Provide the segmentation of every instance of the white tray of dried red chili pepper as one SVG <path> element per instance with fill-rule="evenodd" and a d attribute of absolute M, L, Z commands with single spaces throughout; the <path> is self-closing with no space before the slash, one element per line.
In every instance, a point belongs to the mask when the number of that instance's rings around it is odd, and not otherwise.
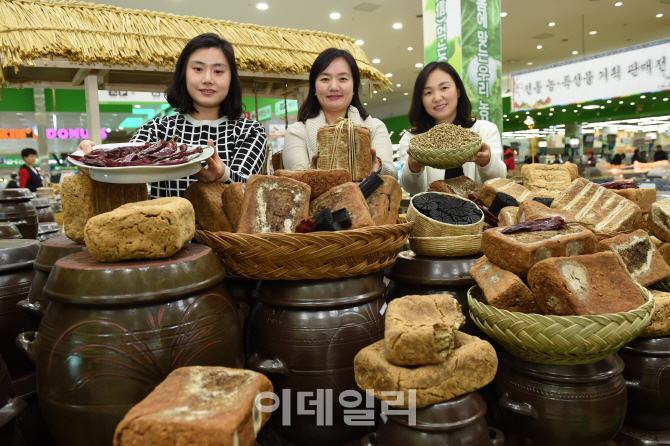
<path fill-rule="evenodd" d="M 201 168 L 201 162 L 212 156 L 215 150 L 209 146 L 190 146 L 173 142 L 159 141 L 154 143 L 123 143 L 95 145 L 89 155 L 79 150 L 69 156 L 68 161 L 74 165 L 89 169 L 89 174 L 92 179 L 103 182 L 124 184 L 163 181 L 186 177 L 198 172 Z"/>

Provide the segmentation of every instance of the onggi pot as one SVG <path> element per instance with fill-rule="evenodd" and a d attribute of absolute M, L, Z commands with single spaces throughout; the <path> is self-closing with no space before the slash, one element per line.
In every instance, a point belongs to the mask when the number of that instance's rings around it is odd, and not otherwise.
<path fill-rule="evenodd" d="M 404 251 L 399 253 L 395 262 L 387 269 L 386 276 L 390 280 L 385 296 L 387 302 L 408 295 L 450 294 L 460 303 L 467 322 L 459 330 L 468 334 L 482 338 L 483 334 L 470 318 L 466 291 L 476 283 L 469 273 L 470 267 L 482 256 L 480 255 L 459 257 L 438 257 L 420 256 L 411 251 Z"/>
<path fill-rule="evenodd" d="M 33 267 L 40 245 L 36 240 L 26 239 L 2 239 L 0 243 L 0 353 L 8 368 L 9 374 L 17 387 L 15 390 L 20 397 L 35 390 L 34 366 L 16 346 L 14 341 L 19 334 L 29 329 L 27 315 L 17 307 L 17 303 L 27 297 L 36 272 Z"/>
<path fill-rule="evenodd" d="M 651 431 L 659 431 L 670 429 L 670 336 L 650 338 L 639 337 L 627 344 L 618 352 L 625 365 L 623 373 L 628 389 L 628 409 L 625 420 L 625 424 L 635 428 Z"/>
<path fill-rule="evenodd" d="M 399 415 L 389 414 L 387 422 L 380 422 L 378 431 L 367 436 L 363 442 L 363 446 L 442 446 L 446 445 L 463 446 L 502 446 L 504 442 L 504 435 L 496 429 L 488 427 L 484 417 L 486 410 L 486 404 L 477 391 L 450 400 L 423 408 L 417 409 L 415 423 L 411 425 L 408 415 Z"/>
<path fill-rule="evenodd" d="M 28 330 L 37 331 L 42 318 L 49 302 L 49 300 L 44 296 L 43 291 L 51 271 L 56 261 L 71 254 L 88 250 L 85 245 L 76 243 L 63 235 L 49 239 L 41 243 L 35 260 L 34 267 L 36 271 L 35 277 L 30 288 L 27 298 L 20 301 L 16 304 L 19 308 L 27 312 L 29 324 Z"/>
<path fill-rule="evenodd" d="M 38 393 L 47 424 L 58 444 L 71 446 L 111 445 L 115 427 L 129 409 L 144 398 L 174 369 L 192 365 L 243 367 L 242 330 L 237 315 L 221 282 L 226 275 L 223 267 L 210 248 L 199 244 L 188 244 L 169 259 L 99 263 L 87 252 L 75 253 L 56 261 L 43 292 L 50 300 L 38 333 L 22 333 L 17 341 L 36 364 Z"/>
<path fill-rule="evenodd" d="M 14 223 L 18 228 L 23 238 L 28 239 L 37 239 L 38 231 L 38 222 L 37 213 L 34 204 L 30 201 L 33 197 L 30 189 L 0 189 L 0 222 L 7 222 Z"/>
<path fill-rule="evenodd" d="M 519 446 L 541 445 L 546 446 L 607 446 L 622 426 L 626 410 L 626 385 L 622 375 L 623 361 L 615 354 L 593 364 L 583 365 L 552 365 L 533 363 L 519 359 L 498 348 L 499 367 L 496 377 L 497 392 L 504 419 L 516 435 Z"/>
<path fill-rule="evenodd" d="M 333 446 L 359 439 L 370 431 L 366 426 L 347 425 L 340 397 L 344 391 L 356 392 L 362 402 L 366 396 L 356 385 L 353 365 L 356 354 L 363 348 L 383 338 L 385 302 L 383 296 L 385 288 L 380 274 L 330 280 L 276 281 L 260 281 L 253 295 L 258 301 L 249 318 L 247 326 L 249 359 L 247 363 L 248 368 L 266 374 L 272 381 L 275 394 L 280 398 L 280 406 L 272 415 L 271 421 L 286 438 L 301 445 Z M 356 409 L 366 410 L 365 403 Z"/>
<path fill-rule="evenodd" d="M 16 398 L 14 392 L 11 379 L 8 372 L 5 363 L 0 355 L 0 444 L 10 446 L 23 444 L 15 427 L 15 418 L 26 407 L 26 403 L 20 398 Z"/>
<path fill-rule="evenodd" d="M 31 200 L 35 207 L 39 223 L 56 222 L 55 215 L 51 204 L 48 198 L 35 198 Z"/>

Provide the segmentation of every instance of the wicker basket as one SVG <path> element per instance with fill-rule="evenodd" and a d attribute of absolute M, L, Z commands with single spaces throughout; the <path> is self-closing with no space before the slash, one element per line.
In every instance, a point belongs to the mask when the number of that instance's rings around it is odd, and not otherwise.
<path fill-rule="evenodd" d="M 596 362 L 612 354 L 625 344 L 636 338 L 649 324 L 654 308 L 653 296 L 648 290 L 638 285 L 640 291 L 647 302 L 633 311 L 589 316 L 559 316 L 528 314 L 503 310 L 485 304 L 483 294 L 479 286 L 473 286 L 468 292 L 468 302 L 472 319 L 481 330 L 499 343 L 510 353 L 524 360 L 538 363 L 562 365 L 588 364 Z"/>
<path fill-rule="evenodd" d="M 233 275 L 252 279 L 271 280 L 332 279 L 362 275 L 378 272 L 394 262 L 397 255 L 407 240 L 414 223 L 374 226 L 359 229 L 333 232 L 318 232 L 303 234 L 284 234 L 280 233 L 248 234 L 196 230 L 196 237 L 199 242 L 208 245 L 215 251 L 229 273 Z"/>
<path fill-rule="evenodd" d="M 413 146 L 410 139 L 409 148 L 410 153 L 418 162 L 437 169 L 445 169 L 458 167 L 463 165 L 476 155 L 481 150 L 482 144 L 481 138 L 474 142 L 457 148 L 433 149 L 424 149 Z"/>
<path fill-rule="evenodd" d="M 476 223 L 468 225 L 454 225 L 440 222 L 425 216 L 417 211 L 413 204 L 411 199 L 406 217 L 406 221 L 412 221 L 416 223 L 412 232 L 412 237 L 440 237 L 470 235 L 481 235 L 483 226 L 484 216 L 481 212 L 481 220 Z M 452 194 L 437 192 L 430 192 L 430 193 L 443 195 L 453 199 L 468 201 L 461 197 Z M 424 192 L 415 195 L 414 197 L 428 193 Z"/>
<path fill-rule="evenodd" d="M 481 234 L 477 235 L 470 235 L 443 237 L 410 237 L 409 242 L 412 250 L 420 255 L 438 257 L 451 257 L 472 255 L 477 254 L 482 252 L 481 243 Z"/>

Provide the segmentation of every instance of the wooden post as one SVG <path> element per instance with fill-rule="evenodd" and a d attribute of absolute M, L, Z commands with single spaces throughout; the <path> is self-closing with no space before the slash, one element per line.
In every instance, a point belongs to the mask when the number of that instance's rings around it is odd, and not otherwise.
<path fill-rule="evenodd" d="M 46 117 L 45 94 L 44 88 L 34 88 L 33 90 L 35 113 L 35 117 L 38 135 L 38 154 L 40 161 L 39 167 L 40 167 L 42 173 L 46 175 L 48 180 L 50 180 L 49 153 L 48 152 L 48 141 L 46 135 L 46 126 L 47 128 Z"/>
<path fill-rule="evenodd" d="M 88 139 L 95 142 L 95 144 L 101 144 L 101 135 L 98 90 L 98 76 L 89 74 L 84 78 L 86 103 L 87 125 L 89 132 Z"/>

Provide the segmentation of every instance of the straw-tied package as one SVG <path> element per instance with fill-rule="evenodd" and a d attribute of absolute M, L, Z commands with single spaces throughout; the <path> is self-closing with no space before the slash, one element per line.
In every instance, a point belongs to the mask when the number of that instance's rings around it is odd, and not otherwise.
<path fill-rule="evenodd" d="M 371 133 L 369 128 L 354 124 L 350 119 L 338 118 L 335 124 L 323 126 L 318 130 L 317 139 L 318 168 L 329 170 L 340 168 L 349 170 L 352 176 L 352 182 L 363 181 L 371 172 Z"/>

